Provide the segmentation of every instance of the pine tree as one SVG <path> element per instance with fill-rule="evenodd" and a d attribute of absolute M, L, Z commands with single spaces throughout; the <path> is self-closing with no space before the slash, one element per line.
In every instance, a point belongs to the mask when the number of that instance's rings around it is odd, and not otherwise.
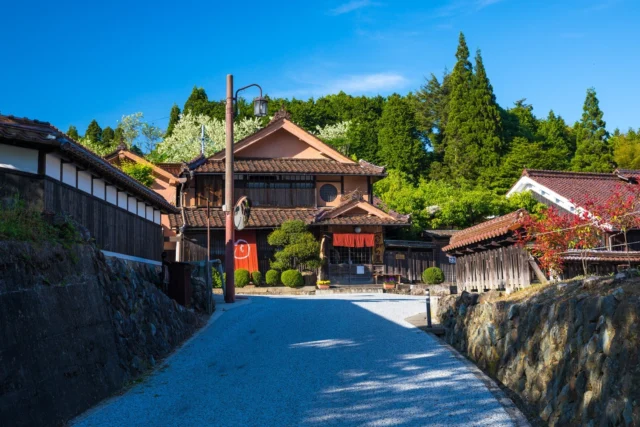
<path fill-rule="evenodd" d="M 386 166 L 406 173 L 416 179 L 425 172 L 427 160 L 424 144 L 418 131 L 414 109 L 409 100 L 397 94 L 393 94 L 388 98 L 379 124 L 380 128 L 378 137 L 379 149 L 379 157 Z"/>
<path fill-rule="evenodd" d="M 561 116 L 556 116 L 552 109 L 546 119 L 539 122 L 536 134 L 536 139 L 540 140 L 543 144 L 544 148 L 548 151 L 548 155 L 555 158 L 556 163 L 555 170 L 565 170 L 569 168 L 571 160 L 575 152 L 575 142 L 567 124 Z"/>
<path fill-rule="evenodd" d="M 420 129 L 428 137 L 430 144 L 437 156 L 442 157 L 444 150 L 445 131 L 447 122 L 449 94 L 450 90 L 449 83 L 449 74 L 445 71 L 442 84 L 435 75 L 431 74 L 431 76 L 416 94 L 416 99 L 419 101 L 417 107 L 418 120 Z"/>
<path fill-rule="evenodd" d="M 66 133 L 71 138 L 76 141 L 79 141 L 80 137 L 79 135 L 76 127 L 72 125 L 70 125 Z"/>
<path fill-rule="evenodd" d="M 91 139 L 90 140 L 94 143 L 98 143 L 102 142 L 102 129 L 99 125 L 95 119 L 90 122 L 90 123 L 85 133 L 85 138 Z"/>
<path fill-rule="evenodd" d="M 184 105 L 183 112 L 190 112 L 195 115 L 203 114 L 212 117 L 212 108 L 214 103 L 210 103 L 207 95 L 204 88 L 199 88 L 194 85 L 192 92 L 187 100 Z"/>
<path fill-rule="evenodd" d="M 171 109 L 169 121 L 166 132 L 164 138 L 170 137 L 176 124 L 179 121 L 180 117 L 180 108 L 176 105 L 178 104 L 174 104 Z"/>
<path fill-rule="evenodd" d="M 576 152 L 571 164 L 571 168 L 575 171 L 596 172 L 610 172 L 613 168 L 613 163 L 612 150 L 608 140 L 609 135 L 605 128 L 606 124 L 603 118 L 603 113 L 599 106 L 599 102 L 596 95 L 595 89 L 589 88 L 587 93 L 583 108 L 583 112 L 581 121 L 576 123 L 574 127 L 576 135 Z"/>
<path fill-rule="evenodd" d="M 114 141 L 115 135 L 114 130 L 110 127 L 108 126 L 102 130 L 102 141 L 103 145 L 108 146 L 114 145 Z"/>

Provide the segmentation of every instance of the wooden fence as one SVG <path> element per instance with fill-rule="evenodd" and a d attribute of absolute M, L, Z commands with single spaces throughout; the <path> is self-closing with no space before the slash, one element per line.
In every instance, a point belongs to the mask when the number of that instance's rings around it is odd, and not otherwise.
<path fill-rule="evenodd" d="M 28 206 L 35 209 L 67 214 L 89 230 L 98 247 L 103 250 L 146 259 L 160 261 L 163 248 L 162 226 L 136 215 L 94 196 L 48 177 L 4 170 L 0 172 L 0 197 L 5 199 L 17 196 L 26 202 Z"/>
<path fill-rule="evenodd" d="M 465 290 L 479 292 L 496 289 L 502 289 L 510 291 L 529 286 L 531 282 L 529 255 L 524 249 L 516 246 L 510 246 L 456 257 L 456 282 L 459 291 Z"/>

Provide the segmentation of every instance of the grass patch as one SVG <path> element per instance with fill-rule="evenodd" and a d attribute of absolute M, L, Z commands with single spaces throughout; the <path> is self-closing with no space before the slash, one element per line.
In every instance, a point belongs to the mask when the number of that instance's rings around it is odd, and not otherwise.
<path fill-rule="evenodd" d="M 81 236 L 71 218 L 58 216 L 28 208 L 22 200 L 14 199 L 7 203 L 0 205 L 0 240 L 24 241 L 38 243 L 50 242 L 55 243 L 60 243 L 68 250 L 72 245 L 81 241 Z"/>

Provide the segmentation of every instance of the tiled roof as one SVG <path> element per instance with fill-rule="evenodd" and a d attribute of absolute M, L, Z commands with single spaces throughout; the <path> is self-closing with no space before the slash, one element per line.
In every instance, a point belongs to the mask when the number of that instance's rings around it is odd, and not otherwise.
<path fill-rule="evenodd" d="M 179 176 L 184 166 L 182 163 L 157 163 L 156 166 L 176 176 Z"/>
<path fill-rule="evenodd" d="M 408 222 L 411 216 L 412 215 L 406 214 L 402 214 L 390 209 L 382 200 L 375 196 L 373 196 L 372 200 L 372 204 L 379 209 L 385 212 L 391 216 L 395 219 L 404 221 Z"/>
<path fill-rule="evenodd" d="M 359 163 L 343 163 L 332 160 L 314 159 L 236 159 L 234 162 L 234 171 L 237 173 L 245 173 L 268 174 L 274 173 L 285 174 L 328 174 L 374 176 L 387 176 L 383 167 L 379 167 L 363 161 Z M 224 160 L 219 160 L 209 159 L 201 164 L 196 164 L 194 169 L 195 173 L 206 173 L 223 174 L 225 170 L 225 164 Z"/>
<path fill-rule="evenodd" d="M 459 248 L 486 240 L 487 239 L 494 238 L 506 235 L 519 228 L 521 219 L 526 212 L 523 208 L 503 216 L 497 217 L 477 225 L 464 229 L 453 235 L 448 246 L 443 247 L 443 251 L 447 252 Z"/>
<path fill-rule="evenodd" d="M 541 185 L 553 191 L 571 201 L 578 206 L 583 206 L 588 200 L 592 200 L 597 203 L 602 203 L 606 201 L 617 188 L 629 185 L 638 185 L 628 181 L 628 178 L 635 178 L 636 183 L 640 175 L 640 170 L 618 170 L 617 173 L 595 173 L 573 172 L 538 170 L 529 170 L 525 169 L 522 175 L 530 178 Z"/>
<path fill-rule="evenodd" d="M 572 250 L 562 255 L 563 261 L 593 261 L 616 262 L 640 262 L 640 251 L 631 251 L 627 252 L 621 251 L 602 251 L 592 250 L 588 251 L 576 250 Z"/>
<path fill-rule="evenodd" d="M 267 228 L 276 227 L 288 220 L 301 220 L 307 223 L 311 223 L 318 209 L 307 209 L 303 208 L 293 209 L 279 209 L 252 208 L 247 228 Z M 188 228 L 207 228 L 206 208 L 185 208 L 185 216 Z M 219 209 L 211 209 L 210 224 L 211 228 L 225 228 L 225 213 Z M 179 214 L 169 215 L 171 229 L 183 226 L 182 216 Z"/>
<path fill-rule="evenodd" d="M 408 220 L 381 218 L 373 215 L 361 214 L 362 215 L 341 216 L 334 218 L 321 219 L 313 223 L 312 225 L 408 225 Z"/>
<path fill-rule="evenodd" d="M 267 228 L 276 227 L 288 220 L 301 220 L 310 225 L 405 225 L 409 223 L 408 219 L 381 218 L 374 215 L 361 214 L 334 218 L 318 219 L 323 213 L 334 209 L 298 208 L 252 208 L 247 228 Z M 207 228 L 206 208 L 185 208 L 185 216 L 188 228 Z M 214 228 L 225 228 L 225 213 L 219 209 L 211 209 L 210 226 Z M 173 214 L 169 217 L 171 229 L 182 226 L 183 222 L 181 214 Z"/>
<path fill-rule="evenodd" d="M 169 203 L 161 196 L 127 175 L 96 154 L 81 145 L 47 122 L 0 115 L 0 139 L 28 142 L 52 146 L 58 148 L 72 159 L 93 169 L 105 178 L 165 212 L 178 212 L 177 208 Z"/>

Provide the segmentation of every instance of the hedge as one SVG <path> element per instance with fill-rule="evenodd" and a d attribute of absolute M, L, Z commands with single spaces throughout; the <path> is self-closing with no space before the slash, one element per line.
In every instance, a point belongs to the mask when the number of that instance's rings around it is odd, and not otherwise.
<path fill-rule="evenodd" d="M 437 267 L 430 267 L 425 270 L 422 275 L 423 282 L 427 284 L 438 284 L 444 282 L 444 275 L 441 269 Z"/>
<path fill-rule="evenodd" d="M 280 272 L 276 270 L 268 270 L 265 278 L 267 285 L 272 286 L 276 286 L 280 284 Z"/>
<path fill-rule="evenodd" d="M 259 286 L 262 282 L 262 275 L 259 271 L 255 271 L 251 273 L 252 279 L 254 285 Z"/>
<path fill-rule="evenodd" d="M 250 282 L 250 274 L 248 270 L 244 269 L 238 269 L 234 271 L 235 286 L 238 287 L 243 287 L 249 284 Z"/>

